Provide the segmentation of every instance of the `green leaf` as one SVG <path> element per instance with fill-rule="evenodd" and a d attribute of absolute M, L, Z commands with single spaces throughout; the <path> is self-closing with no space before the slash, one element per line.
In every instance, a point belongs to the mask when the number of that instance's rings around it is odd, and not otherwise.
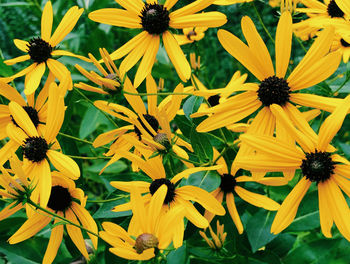
<path fill-rule="evenodd" d="M 128 216 L 132 214 L 131 211 L 119 212 L 114 212 L 110 211 L 116 206 L 130 201 L 126 198 L 122 198 L 114 201 L 103 203 L 93 216 L 94 219 L 107 218 L 116 218 L 121 217 Z M 116 197 L 114 196 L 121 193 L 118 191 L 116 191 L 114 192 L 105 199 L 110 199 L 114 197 Z"/>
<path fill-rule="evenodd" d="M 170 252 L 167 257 L 167 263 L 170 264 L 186 264 L 187 260 L 187 256 L 186 247 L 184 244 L 183 246 L 177 249 Z"/>
<path fill-rule="evenodd" d="M 186 138 L 190 138 L 191 133 L 193 125 L 188 119 L 184 116 L 177 115 L 174 120 L 176 124 L 182 133 Z"/>
<path fill-rule="evenodd" d="M 129 167 L 122 161 L 116 161 L 105 169 L 103 173 L 104 174 L 114 174 L 119 173 L 127 169 Z M 104 166 L 106 165 L 108 161 L 106 161 L 102 163 L 96 163 L 86 168 L 86 171 L 94 173 L 99 173 Z"/>
<path fill-rule="evenodd" d="M 278 256 L 282 257 L 286 255 L 292 248 L 296 240 L 296 236 L 294 235 L 283 233 L 279 235 L 272 241 L 266 246 L 266 250 L 269 250 L 274 252 L 279 255 Z"/>
<path fill-rule="evenodd" d="M 276 237 L 276 235 L 272 234 L 270 231 L 271 226 L 273 219 L 273 215 L 271 212 L 263 210 L 259 210 L 258 212 L 251 217 L 247 224 L 247 229 L 246 229 L 249 242 L 251 246 L 253 253 L 255 252 L 262 247 L 266 245 Z"/>
<path fill-rule="evenodd" d="M 191 119 L 190 115 L 196 112 L 199 108 L 203 101 L 203 98 L 201 97 L 194 96 L 190 96 L 185 102 L 183 106 L 183 110 L 185 114 L 186 118 L 187 117 L 190 121 Z"/>
<path fill-rule="evenodd" d="M 213 158 L 213 148 L 211 144 L 207 135 L 202 133 L 198 133 L 193 127 L 192 129 L 190 138 L 192 147 L 193 147 L 194 153 L 196 153 L 201 161 L 206 162 L 211 161 Z"/>
<path fill-rule="evenodd" d="M 84 117 L 83 117 L 79 131 L 79 136 L 82 140 L 83 139 L 85 138 L 97 129 L 99 125 L 103 124 L 107 124 L 109 122 L 107 118 L 95 107 L 91 105 L 85 113 Z"/>
<path fill-rule="evenodd" d="M 218 188 L 221 182 L 221 178 L 217 172 L 213 171 L 200 171 L 202 172 L 197 172 L 190 175 L 187 180 L 186 183 L 187 185 L 191 185 L 199 187 L 209 192 L 210 192 Z"/>

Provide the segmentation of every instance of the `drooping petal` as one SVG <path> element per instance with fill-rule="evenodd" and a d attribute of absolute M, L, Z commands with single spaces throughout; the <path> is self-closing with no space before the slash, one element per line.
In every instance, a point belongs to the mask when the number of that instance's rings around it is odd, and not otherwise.
<path fill-rule="evenodd" d="M 63 225 L 60 224 L 52 228 L 50 237 L 49 241 L 43 260 L 43 264 L 51 264 L 56 256 L 59 248 L 62 241 L 64 228 L 63 229 Z M 55 224 L 59 223 L 61 221 L 60 219 L 56 219 L 54 223 Z"/>
<path fill-rule="evenodd" d="M 239 234 L 242 234 L 244 229 L 235 204 L 234 197 L 233 193 L 227 193 L 226 196 L 226 201 L 228 210 L 234 223 L 235 224 Z"/>
<path fill-rule="evenodd" d="M 322 182 L 318 183 L 318 189 L 319 207 L 320 223 L 322 232 L 325 236 L 329 238 L 332 237 L 331 230 L 333 223 L 333 217 L 330 210 L 328 201 L 333 199 L 333 197 L 329 197 L 325 188 L 330 188 L 326 185 L 328 185 L 328 181 L 324 182 Z"/>
<path fill-rule="evenodd" d="M 25 110 L 20 105 L 13 101 L 9 103 L 9 109 L 12 116 L 20 128 L 21 128 L 25 131 L 28 136 L 34 137 L 38 137 L 39 136 L 37 131 L 33 123 Z"/>
<path fill-rule="evenodd" d="M 241 188 L 243 187 L 236 186 L 235 188 L 235 192 L 244 200 L 251 204 L 256 205 L 254 206 L 265 208 L 263 209 L 274 211 L 279 209 L 280 205 L 278 203 L 271 199 L 263 195 L 254 193 L 246 190 L 247 189 Z"/>
<path fill-rule="evenodd" d="M 25 86 L 24 93 L 27 95 L 29 95 L 35 92 L 35 91 L 38 87 L 41 81 L 41 79 L 44 74 L 46 68 L 45 63 L 38 63 L 40 64 L 34 63 L 36 64 L 35 68 L 26 75 L 25 80 Z"/>
<path fill-rule="evenodd" d="M 26 61 L 30 59 L 30 56 L 28 55 L 24 55 L 11 59 L 5 61 L 3 62 L 7 65 L 13 65 L 19 62 L 21 62 Z"/>
<path fill-rule="evenodd" d="M 80 176 L 80 171 L 79 167 L 74 160 L 69 157 L 58 151 L 51 150 L 47 150 L 47 155 L 54 167 L 61 172 L 66 176 L 74 180 L 78 179 Z"/>

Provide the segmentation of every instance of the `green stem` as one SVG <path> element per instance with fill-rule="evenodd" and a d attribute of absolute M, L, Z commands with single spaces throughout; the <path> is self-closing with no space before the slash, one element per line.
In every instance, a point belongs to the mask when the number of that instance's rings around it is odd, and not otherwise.
<path fill-rule="evenodd" d="M 260 15 L 254 3 L 254 2 L 253 0 L 252 4 L 257 16 L 260 23 L 266 33 L 272 42 L 275 43 L 274 39 L 273 38 L 264 24 Z"/>
<path fill-rule="evenodd" d="M 121 195 L 119 196 L 114 198 L 103 200 L 87 200 L 88 203 L 105 203 L 114 201 L 129 197 L 129 195 Z"/>
<path fill-rule="evenodd" d="M 213 164 L 216 164 L 218 160 L 222 157 L 227 150 L 227 147 L 225 146 L 221 153 L 219 155 L 213 162 Z"/>
<path fill-rule="evenodd" d="M 114 126 L 118 128 L 119 127 L 110 116 L 100 109 L 93 104 L 95 103 L 88 98 L 88 97 L 77 88 L 75 87 L 73 87 L 74 91 L 76 91 L 78 93 L 87 101 L 102 113 Z"/>
<path fill-rule="evenodd" d="M 91 144 L 92 146 L 93 142 L 86 140 L 82 139 L 66 134 L 65 134 L 61 132 L 58 133 L 58 134 L 64 137 L 65 137 L 81 142 L 89 144 Z M 102 146 L 101 146 L 102 148 L 109 149 L 108 147 Z"/>
<path fill-rule="evenodd" d="M 344 86 L 350 79 L 350 73 L 347 77 L 337 90 L 333 92 L 333 96 L 335 94 L 344 87 Z"/>
<path fill-rule="evenodd" d="M 306 54 L 307 52 L 307 50 L 300 39 L 296 36 L 293 34 L 295 38 L 304 51 Z"/>
<path fill-rule="evenodd" d="M 196 95 L 189 93 L 174 93 L 170 92 L 158 93 L 133 93 L 125 91 L 122 92 L 125 94 L 137 96 L 160 96 L 177 95 L 192 95 L 196 96 Z"/>
<path fill-rule="evenodd" d="M 89 160 L 104 159 L 111 159 L 111 157 L 103 156 L 91 157 L 77 156 L 69 155 L 65 155 L 68 156 L 71 158 L 76 159 Z"/>
<path fill-rule="evenodd" d="M 42 211 L 58 219 L 60 219 L 65 222 L 69 224 L 79 228 L 95 236 L 100 238 L 101 237 L 97 234 L 89 230 L 84 227 L 74 223 L 71 221 L 57 214 L 46 209 L 42 207 L 38 204 L 29 199 L 27 203 Z"/>

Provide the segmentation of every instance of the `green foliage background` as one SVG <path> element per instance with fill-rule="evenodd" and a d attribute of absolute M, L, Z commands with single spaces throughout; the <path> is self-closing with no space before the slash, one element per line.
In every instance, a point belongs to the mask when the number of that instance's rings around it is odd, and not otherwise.
<path fill-rule="evenodd" d="M 224 223 L 227 236 L 224 250 L 216 251 L 211 250 L 198 234 L 198 229 L 188 223 L 186 228 L 184 245 L 166 257 L 169 264 L 196 263 L 201 264 L 212 263 L 287 264 L 302 263 L 325 264 L 349 264 L 350 249 L 349 244 L 335 229 L 333 239 L 327 239 L 321 234 L 319 221 L 317 191 L 314 185 L 303 200 L 295 220 L 283 233 L 274 236 L 270 232 L 271 223 L 275 214 L 249 205 L 236 197 L 237 207 L 245 228 L 243 235 L 239 235 L 229 216 L 221 217 L 220 222 Z M 109 211 L 113 207 L 128 200 L 124 193 L 114 189 L 108 182 L 115 180 L 140 180 L 143 176 L 131 172 L 128 162 L 120 160 L 111 166 L 100 176 L 99 171 L 106 163 L 106 159 L 94 159 L 88 160 L 76 159 L 83 174 L 76 184 L 89 196 L 87 208 L 99 225 L 107 219 L 127 228 L 131 212 L 117 213 Z M 72 33 L 59 45 L 65 49 L 84 56 L 90 53 L 99 58 L 98 48 L 103 47 L 112 52 L 130 39 L 137 31 L 97 24 L 87 18 L 89 12 L 102 8 L 120 6 L 112 0 L 52 0 L 55 17 L 54 29 L 69 7 L 77 5 L 86 9 Z M 66 97 L 67 112 L 61 133 L 81 138 L 81 142 L 62 136 L 58 138 L 65 153 L 76 156 L 102 157 L 106 149 L 102 148 L 96 149 L 82 140 L 91 142 L 101 133 L 115 128 L 110 120 L 87 101 L 107 98 L 88 92 L 83 92 L 86 98 L 79 92 L 72 90 Z M 40 25 L 41 9 L 47 0 L 20 1 L 0 0 L 0 7 L 0 76 L 8 76 L 25 67 L 23 63 L 9 67 L 1 61 L 21 55 L 12 42 L 16 38 L 28 40 L 40 34 Z M 210 29 L 203 40 L 195 44 L 188 45 L 183 48 L 185 52 L 196 51 L 201 57 L 202 67 L 199 77 L 208 88 L 225 87 L 235 70 L 247 71 L 221 47 L 216 35 L 218 29 Z M 26 220 L 24 213 L 19 213 L 9 219 L 0 222 L 0 263 L 27 264 L 40 263 L 48 242 L 50 231 L 44 230 L 34 238 L 16 245 L 9 245 L 6 241 Z M 222 27 L 243 39 L 240 24 L 241 17 L 249 15 L 255 23 L 259 32 L 267 44 L 273 58 L 273 44 L 259 22 L 259 14 L 269 32 L 273 37 L 278 20 L 278 9 L 271 8 L 267 2 L 256 1 L 253 3 L 240 4 L 229 6 L 211 6 L 209 10 L 217 10 L 226 14 L 229 22 Z M 193 129 L 198 121 L 185 117 L 195 111 L 201 102 L 190 96 L 185 102 L 183 108 L 186 116 L 176 117 L 175 122 L 197 151 L 192 159 L 204 162 L 210 158 L 212 145 L 222 149 L 223 145 L 215 139 L 215 132 L 200 134 Z M 154 67 L 152 73 L 155 78 L 165 78 L 165 91 L 173 91 L 179 80 L 163 49 L 157 55 L 158 62 Z M 311 89 L 313 93 L 326 96 L 334 96 L 334 92 L 349 76 L 349 66 L 342 63 L 336 74 L 324 82 Z M 220 184 L 220 176 L 211 172 L 192 175 L 181 183 L 199 186 L 211 192 Z M 266 191 L 272 199 L 281 203 L 296 182 L 292 182 L 288 186 L 267 188 L 253 183 L 247 184 L 250 190 L 262 193 Z M 109 253 L 107 245 L 99 239 L 99 247 L 89 263 L 105 264 L 134 262 L 121 259 Z M 82 258 L 68 237 L 61 246 L 54 263 L 64 264 Z M 333 143 L 350 159 L 349 133 L 350 122 L 348 118 Z M 74 82 L 87 81 L 73 68 L 76 63 L 88 69 L 95 69 L 91 65 L 77 59 L 64 57 L 59 60 L 71 69 Z M 305 53 L 299 42 L 294 37 L 291 61 L 296 65 Z M 336 96 L 343 97 L 350 92 L 350 87 L 347 83 Z M 315 130 L 319 128 L 320 119 L 326 117 L 324 112 L 312 123 Z M 225 130 L 228 142 L 233 142 L 238 136 Z M 15 84 L 19 90 L 23 90 L 23 79 L 18 79 Z M 228 151 L 224 158 L 232 162 L 234 153 Z M 114 97 L 113 102 L 126 103 L 122 97 Z M 176 6 L 177 8 L 193 1 L 182 0 Z M 97 201 L 117 198 L 121 199 L 102 203 Z M 254 77 L 249 73 L 248 81 L 255 81 Z M 342 78 L 336 78 L 337 74 L 345 73 Z M 300 20 L 302 16 L 295 16 L 294 21 Z M 144 83 L 138 90 L 145 91 Z M 308 48 L 311 43 L 303 43 Z M 131 76 L 135 71 L 135 67 L 131 71 Z"/>

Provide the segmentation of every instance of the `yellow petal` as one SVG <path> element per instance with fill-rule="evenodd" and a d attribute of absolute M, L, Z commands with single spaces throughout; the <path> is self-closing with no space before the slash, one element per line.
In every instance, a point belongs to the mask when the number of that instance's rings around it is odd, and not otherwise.
<path fill-rule="evenodd" d="M 44 9 L 43 10 L 41 21 L 41 37 L 44 41 L 49 42 L 51 35 L 52 26 L 53 20 L 53 12 L 52 8 L 51 1 L 48 1 L 45 5 Z"/>
<path fill-rule="evenodd" d="M 191 27 L 219 27 L 226 23 L 227 19 L 225 15 L 219 12 L 213 11 L 211 12 L 200 13 L 198 14 L 194 14 L 178 17 L 175 18 L 170 20 L 169 26 L 173 28 L 181 29 Z"/>
<path fill-rule="evenodd" d="M 235 204 L 233 193 L 227 193 L 226 195 L 226 199 L 227 207 L 233 221 L 236 226 L 237 230 L 239 234 L 242 234 L 244 229 Z"/>
<path fill-rule="evenodd" d="M 41 79 L 44 73 L 46 68 L 45 63 L 41 63 L 37 64 L 35 63 L 36 64 L 35 68 L 26 75 L 25 82 L 25 86 L 24 93 L 27 95 L 29 95 L 35 92 L 39 85 L 41 81 Z"/>
<path fill-rule="evenodd" d="M 297 184 L 285 199 L 277 213 L 271 227 L 271 233 L 278 234 L 291 224 L 295 217 L 300 203 L 310 186 L 312 182 L 303 177 Z"/>
<path fill-rule="evenodd" d="M 318 183 L 318 188 L 319 208 L 320 222 L 322 233 L 328 238 L 332 237 L 331 230 L 333 224 L 333 220 L 332 216 L 328 201 L 333 199 L 333 197 L 329 197 L 325 188 L 330 188 L 326 185 L 328 185 L 328 181 L 324 182 L 322 182 Z"/>
<path fill-rule="evenodd" d="M 175 69 L 179 76 L 182 81 L 186 81 L 190 78 L 191 72 L 191 68 L 184 54 L 179 45 L 172 34 L 168 31 L 167 31 L 163 33 L 163 40 L 164 46 L 169 57 L 175 68 Z"/>
<path fill-rule="evenodd" d="M 204 9 L 210 5 L 215 1 L 213 0 L 200 0 L 193 2 L 190 4 L 186 5 L 183 7 L 171 13 L 170 14 L 170 19 L 173 19 L 179 17 L 184 16 L 198 12 Z"/>
<path fill-rule="evenodd" d="M 50 264 L 53 262 L 62 241 L 63 235 L 63 225 L 60 224 L 56 226 L 51 230 L 51 233 L 49 241 L 43 260 L 43 264 Z M 60 219 L 56 219 L 54 223 L 55 224 L 59 223 L 61 221 Z"/>
<path fill-rule="evenodd" d="M 45 208 L 46 207 L 50 197 L 52 184 L 51 172 L 49 164 L 45 158 L 44 160 L 39 163 L 35 164 L 33 174 L 39 179 L 39 183 L 38 183 L 40 191 L 40 205 Z"/>
<path fill-rule="evenodd" d="M 78 179 L 80 176 L 80 171 L 79 167 L 74 160 L 69 157 L 58 151 L 51 150 L 47 150 L 47 155 L 50 161 L 56 169 L 63 173 L 66 176 L 74 180 Z"/>
<path fill-rule="evenodd" d="M 120 9 L 112 8 L 103 8 L 105 9 L 100 9 L 92 12 L 88 14 L 89 19 L 93 20 L 93 21 L 97 22 L 114 26 L 129 28 L 142 28 L 141 20 L 139 16 L 137 16 L 141 14 L 133 14 L 128 11 Z"/>
<path fill-rule="evenodd" d="M 278 210 L 280 206 L 278 203 L 271 199 L 263 195 L 258 194 L 248 191 L 241 187 L 237 186 L 235 188 L 235 192 L 244 200 L 251 204 L 255 205 L 255 206 L 264 208 L 264 209 L 273 211 Z"/>
<path fill-rule="evenodd" d="M 20 128 L 21 128 L 26 132 L 28 136 L 33 137 L 37 137 L 39 136 L 37 131 L 33 123 L 29 117 L 27 113 L 20 105 L 13 101 L 9 103 L 9 109 L 14 119 Z"/>
<path fill-rule="evenodd" d="M 152 195 L 148 209 L 148 213 L 147 218 L 145 217 L 144 219 L 147 219 L 147 224 L 146 228 L 148 229 L 144 230 L 148 233 L 155 233 L 157 226 L 157 222 L 159 221 L 161 210 L 163 206 L 165 198 L 167 194 L 168 190 L 167 186 L 164 183 L 163 185 L 159 187 L 157 191 Z"/>
<path fill-rule="evenodd" d="M 28 48 L 29 50 L 28 46 L 30 44 L 26 41 L 25 41 L 18 39 L 14 39 L 14 43 L 16 47 L 22 51 L 27 52 L 28 52 Z"/>
<path fill-rule="evenodd" d="M 8 65 L 13 65 L 19 62 L 22 62 L 30 59 L 30 56 L 28 55 L 22 55 L 24 56 L 20 56 L 9 60 L 4 61 L 5 64 Z"/>

